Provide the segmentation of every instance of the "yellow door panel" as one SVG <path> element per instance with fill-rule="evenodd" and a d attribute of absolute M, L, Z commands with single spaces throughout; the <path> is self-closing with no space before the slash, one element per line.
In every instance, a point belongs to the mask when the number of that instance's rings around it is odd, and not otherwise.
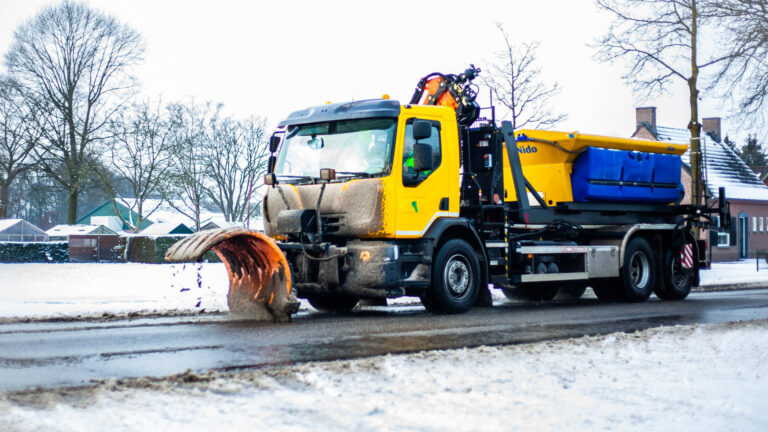
<path fill-rule="evenodd" d="M 398 126 L 398 140 L 396 144 L 395 160 L 402 163 L 396 163 L 392 173 L 393 181 L 401 179 L 397 187 L 396 222 L 396 238 L 420 238 L 438 217 L 457 217 L 459 213 L 459 143 L 454 111 L 444 107 L 413 106 L 402 111 Z M 411 152 L 413 142 L 408 124 L 415 119 L 426 120 L 439 124 L 439 130 L 433 127 L 433 138 L 421 141 L 432 145 L 435 132 L 439 133 L 439 165 L 429 173 L 426 178 L 417 185 L 406 186 L 403 181 L 403 174 L 412 175 L 408 161 L 403 159 L 403 155 Z"/>

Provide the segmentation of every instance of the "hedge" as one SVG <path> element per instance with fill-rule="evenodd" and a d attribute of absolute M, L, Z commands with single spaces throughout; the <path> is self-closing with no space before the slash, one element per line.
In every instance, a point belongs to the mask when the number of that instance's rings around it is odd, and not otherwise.
<path fill-rule="evenodd" d="M 178 241 L 187 237 L 182 235 L 175 236 L 157 236 L 148 237 L 136 236 L 122 237 L 121 244 L 124 240 L 125 247 L 128 251 L 125 255 L 127 261 L 131 262 L 150 263 L 165 263 L 164 257 L 168 249 Z M 203 257 L 203 261 L 214 262 L 221 262 L 213 251 L 208 251 Z"/>
<path fill-rule="evenodd" d="M 0 262 L 9 263 L 60 263 L 69 261 L 69 251 L 68 242 L 64 241 L 56 242 L 0 242 Z"/>

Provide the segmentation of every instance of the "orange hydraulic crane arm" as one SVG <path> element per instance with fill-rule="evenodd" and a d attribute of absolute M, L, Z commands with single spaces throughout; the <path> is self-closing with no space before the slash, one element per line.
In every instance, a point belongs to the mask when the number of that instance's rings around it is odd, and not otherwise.
<path fill-rule="evenodd" d="M 419 82 L 409 103 L 413 104 L 447 106 L 455 109 L 458 123 L 467 126 L 472 124 L 477 118 L 479 114 L 479 106 L 475 101 L 477 94 L 476 87 L 470 83 L 479 73 L 480 69 L 472 65 L 463 73 L 458 75 L 437 73 L 430 74 L 422 78 Z"/>

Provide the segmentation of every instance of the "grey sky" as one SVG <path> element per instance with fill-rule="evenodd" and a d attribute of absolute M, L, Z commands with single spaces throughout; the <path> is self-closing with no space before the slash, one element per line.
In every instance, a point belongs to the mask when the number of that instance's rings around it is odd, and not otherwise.
<path fill-rule="evenodd" d="M 687 89 L 679 82 L 673 95 L 645 101 L 634 96 L 621 80 L 622 66 L 602 64 L 592 60 L 594 49 L 588 46 L 607 29 L 608 16 L 598 11 L 591 0 L 489 1 L 480 0 L 428 2 L 391 0 L 386 2 L 344 1 L 238 1 L 92 0 L 87 3 L 127 23 L 142 34 L 147 44 L 146 62 L 138 71 L 145 95 L 170 101 L 193 95 L 198 100 L 222 101 L 233 114 L 266 116 L 272 125 L 294 110 L 331 101 L 374 98 L 386 93 L 403 102 L 409 99 L 419 78 L 431 72 L 460 73 L 471 62 L 482 69 L 504 43 L 494 23 L 503 23 L 513 41 L 540 40 L 539 61 L 545 79 L 559 81 L 564 91 L 554 100 L 558 110 L 571 116 L 556 129 L 622 136 L 629 136 L 634 130 L 634 106 L 657 105 L 659 124 L 686 128 L 688 121 Z M 11 43 L 13 30 L 51 0 L 0 0 L 0 52 L 5 53 Z M 702 117 L 725 116 L 718 101 L 703 92 L 700 111 Z M 488 104 L 488 91 L 482 91 L 478 101 L 484 106 Z M 724 122 L 724 130 L 742 138 Z"/>

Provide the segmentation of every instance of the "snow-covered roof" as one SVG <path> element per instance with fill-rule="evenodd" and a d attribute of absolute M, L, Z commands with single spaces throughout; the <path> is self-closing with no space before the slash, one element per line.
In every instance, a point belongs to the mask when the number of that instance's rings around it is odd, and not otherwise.
<path fill-rule="evenodd" d="M 704 177 L 707 186 L 712 196 L 717 196 L 718 187 L 726 187 L 726 197 L 733 199 L 768 201 L 768 187 L 759 178 L 728 145 L 718 142 L 707 134 L 703 134 L 701 142 Z M 690 133 L 687 129 L 656 126 L 656 135 L 659 141 L 678 143 L 690 143 Z M 681 157 L 684 163 L 690 166 L 690 150 Z"/>
<path fill-rule="evenodd" d="M 167 222 L 156 222 L 141 231 L 141 234 L 152 235 L 161 235 L 175 233 L 182 234 L 186 234 L 194 232 L 186 225 L 181 223 Z"/>
<path fill-rule="evenodd" d="M 0 232 L 7 234 L 33 235 L 42 236 L 47 235 L 44 231 L 23 219 L 13 218 L 15 219 L 0 219 Z"/>
<path fill-rule="evenodd" d="M 50 236 L 61 237 L 80 234 L 109 234 L 114 235 L 116 232 L 102 225 L 71 225 L 63 224 L 61 225 L 56 225 L 45 232 Z"/>
<path fill-rule="evenodd" d="M 175 209 L 174 206 L 183 209 L 187 207 L 182 200 L 172 200 L 173 206 L 161 199 L 147 199 L 143 201 L 142 215 L 155 223 L 166 223 L 183 224 L 187 226 L 194 226 L 194 220 Z M 221 213 L 217 213 L 201 207 L 200 214 L 201 226 L 207 222 L 219 220 L 224 222 L 224 215 Z M 132 198 L 118 198 L 117 202 L 121 203 L 136 212 L 136 200 Z"/>
<path fill-rule="evenodd" d="M 23 221 L 22 219 L 0 219 L 0 231 L 2 231 L 10 227 Z"/>

